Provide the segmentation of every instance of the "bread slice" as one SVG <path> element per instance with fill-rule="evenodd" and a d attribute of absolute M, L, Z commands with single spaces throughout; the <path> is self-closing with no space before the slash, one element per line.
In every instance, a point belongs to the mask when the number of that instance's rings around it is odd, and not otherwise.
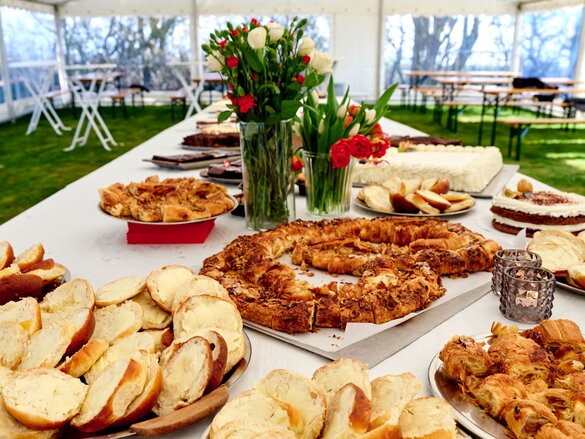
<path fill-rule="evenodd" d="M 77 378 L 85 374 L 98 360 L 109 347 L 109 343 L 107 341 L 96 339 L 91 339 L 74 354 L 59 365 L 58 369 L 62 372 Z"/>
<path fill-rule="evenodd" d="M 211 439 L 295 439 L 298 437 L 290 430 L 281 428 L 273 424 L 261 422 L 255 422 L 247 420 L 238 420 L 229 422 L 224 425 L 210 436 Z"/>
<path fill-rule="evenodd" d="M 60 428 L 78 413 L 85 398 L 87 390 L 87 386 L 77 379 L 54 369 L 37 369 L 18 374 L 3 387 L 2 395 L 7 411 L 20 422 L 28 427 L 43 430 Z"/>
<path fill-rule="evenodd" d="M 165 328 L 167 329 L 155 330 L 156 329 L 141 331 L 151 336 L 153 340 L 155 348 L 155 352 L 159 354 L 167 348 L 173 342 L 174 338 L 173 332 L 171 328 Z"/>
<path fill-rule="evenodd" d="M 15 264 L 12 264 L 7 267 L 0 269 L 0 280 L 4 279 L 10 276 L 17 274 L 22 274 L 19 267 Z"/>
<path fill-rule="evenodd" d="M 361 388 L 352 383 L 348 383 L 339 389 L 333 396 L 330 403 L 327 408 L 325 424 L 321 437 L 323 439 L 345 439 L 356 438 L 367 432 L 371 410 L 371 405 L 369 400 Z"/>
<path fill-rule="evenodd" d="M 227 291 L 218 281 L 207 276 L 201 275 L 195 275 L 191 279 L 187 280 L 184 284 L 180 286 L 176 292 L 172 307 L 172 312 L 175 313 L 185 300 L 192 296 L 199 295 L 206 295 L 218 297 L 228 301 L 232 301 L 231 300 Z"/>
<path fill-rule="evenodd" d="M 341 358 L 321 367 L 315 371 L 312 378 L 320 387 L 324 393 L 326 398 L 329 403 L 336 392 L 345 385 L 349 383 L 353 383 L 364 391 L 367 398 L 371 400 L 371 386 L 369 378 L 368 366 L 362 362 L 357 360 Z"/>
<path fill-rule="evenodd" d="M 15 302 L 13 301 L 0 306 L 0 322 L 15 322 L 20 324 L 27 332 L 30 335 L 40 330 L 42 325 L 41 320 L 41 310 L 38 303 L 35 298 L 28 297 Z"/>
<path fill-rule="evenodd" d="M 196 296 L 192 296 L 185 300 L 181 306 L 176 312 L 173 318 L 173 325 L 175 338 L 181 338 L 192 335 L 196 330 L 217 327 L 232 331 L 241 332 L 243 328 L 242 320 L 239 312 L 237 308 L 232 302 L 228 302 L 220 298 L 206 295 L 200 295 Z"/>
<path fill-rule="evenodd" d="M 148 334 L 144 332 L 139 332 L 126 337 L 122 338 L 109 347 L 88 371 L 84 375 L 85 380 L 89 384 L 96 380 L 99 375 L 111 364 L 123 358 L 131 357 L 140 358 L 142 350 L 148 353 L 155 353 L 155 344 L 152 337 Z"/>
<path fill-rule="evenodd" d="M 44 255 L 44 249 L 42 244 L 38 243 L 33 245 L 23 252 L 17 255 L 15 259 L 14 258 L 14 263 L 19 267 L 21 271 L 25 271 L 29 267 L 39 262 L 43 259 Z"/>
<path fill-rule="evenodd" d="M 84 344 L 88 342 L 94 331 L 95 325 L 95 319 L 94 314 L 90 308 L 81 308 L 67 314 L 63 320 L 70 326 L 71 333 L 71 341 L 65 353 L 68 356 L 78 351 Z"/>
<path fill-rule="evenodd" d="M 149 274 L 146 281 L 148 292 L 153 300 L 163 309 L 168 312 L 171 312 L 176 293 L 182 285 L 196 276 L 188 267 L 180 265 L 169 265 L 154 271 Z"/>
<path fill-rule="evenodd" d="M 25 352 L 28 341 L 28 334 L 20 324 L 16 322 L 2 322 L 0 325 L 0 366 L 1 366 L 11 369 L 15 369 L 21 362 Z"/>
<path fill-rule="evenodd" d="M 144 389 L 147 376 L 147 367 L 143 362 L 127 357 L 116 361 L 108 366 L 89 387 L 87 395 L 78 415 L 73 418 L 71 422 L 72 426 L 84 432 L 94 432 L 106 428 L 122 417 L 131 403 Z"/>
<path fill-rule="evenodd" d="M 228 402 L 215 417 L 211 423 L 210 432 L 210 437 L 215 437 L 216 432 L 221 430 L 227 423 L 236 422 L 259 423 L 267 426 L 267 431 L 273 430 L 277 431 L 286 430 L 293 432 L 289 413 L 294 415 L 294 409 L 289 410 L 289 407 L 273 398 L 253 389 L 243 393 Z"/>
<path fill-rule="evenodd" d="M 59 264 L 55 264 L 50 268 L 44 269 L 38 268 L 33 270 L 29 270 L 24 274 L 30 276 L 35 276 L 41 280 L 45 286 L 46 285 L 65 275 L 65 268 Z"/>
<path fill-rule="evenodd" d="M 141 394 L 136 397 L 128 407 L 124 415 L 113 424 L 115 426 L 131 424 L 147 415 L 151 410 L 155 404 L 162 389 L 162 370 L 159 364 L 157 355 L 141 351 L 142 359 L 147 367 L 147 372 L 146 383 Z"/>
<path fill-rule="evenodd" d="M 96 301 L 97 306 L 102 307 L 121 303 L 139 294 L 145 289 L 146 285 L 145 277 L 141 276 L 126 276 L 108 283 L 95 291 Z"/>
<path fill-rule="evenodd" d="M 74 279 L 63 284 L 45 296 L 40 304 L 41 309 L 44 313 L 65 314 L 80 308 L 89 308 L 93 310 L 95 303 L 95 297 L 93 289 L 88 281 L 81 279 Z"/>
<path fill-rule="evenodd" d="M 131 300 L 118 305 L 112 305 L 102 308 L 97 309 L 94 313 L 95 317 L 95 329 L 92 337 L 108 341 L 111 344 L 120 339 L 136 332 L 141 328 L 143 312 L 141 306 Z"/>
<path fill-rule="evenodd" d="M 415 376 L 410 373 L 405 373 L 400 375 L 387 375 L 379 377 L 371 382 L 372 394 L 372 411 L 369 426 L 369 430 L 373 430 L 385 424 L 397 427 L 401 413 L 408 403 L 413 400 L 418 393 L 422 390 L 422 383 Z"/>
<path fill-rule="evenodd" d="M 403 439 L 457 439 L 457 434 L 453 408 L 448 403 L 441 399 L 432 397 L 424 397 L 412 400 L 404 409 L 399 419 L 399 423 L 402 433 Z"/>
<path fill-rule="evenodd" d="M 29 297 L 37 298 L 40 297 L 46 284 L 42 279 L 34 275 L 26 274 L 11 274 L 0 279 L 0 305 L 6 304 L 10 301 L 17 301 L 22 298 Z"/>
<path fill-rule="evenodd" d="M 160 416 L 191 404 L 202 396 L 211 376 L 213 363 L 211 347 L 208 341 L 201 337 L 193 337 L 183 342 L 175 343 L 168 348 L 172 353 L 165 358 L 165 362 L 161 362 L 163 381 L 161 391 L 153 411 Z"/>
<path fill-rule="evenodd" d="M 436 208 L 431 205 L 421 196 L 417 193 L 412 193 L 405 196 L 406 200 L 418 208 L 422 212 L 426 214 L 430 214 L 435 215 L 440 213 L 440 210 Z"/>
<path fill-rule="evenodd" d="M 318 385 L 302 375 L 282 369 L 276 369 L 271 372 L 264 378 L 255 384 L 254 388 L 266 395 L 288 404 L 297 412 L 301 419 L 294 429 L 295 434 L 300 438 L 305 439 L 314 439 L 318 437 L 324 425 L 326 412 L 326 400 L 321 390 Z"/>
<path fill-rule="evenodd" d="M 228 351 L 224 374 L 228 373 L 244 356 L 246 348 L 244 336 L 242 332 L 228 330 L 216 327 L 210 327 L 208 328 L 199 330 L 194 332 L 193 335 L 200 336 L 206 338 L 209 331 L 215 332 L 221 335 L 227 345 Z"/>
<path fill-rule="evenodd" d="M 445 210 L 451 206 L 450 202 L 440 195 L 432 191 L 428 190 L 417 190 L 416 193 L 421 197 L 429 204 L 434 207 L 440 210 Z"/>
<path fill-rule="evenodd" d="M 12 247 L 9 242 L 3 240 L 0 244 L 0 270 L 1 270 L 11 265 L 14 259 L 14 252 Z"/>
<path fill-rule="evenodd" d="M 145 290 L 139 294 L 133 297 L 131 300 L 140 305 L 143 311 L 143 316 L 142 329 L 163 329 L 169 327 L 172 322 L 172 315 L 159 307 L 157 303 L 153 301 L 149 294 Z"/>
<path fill-rule="evenodd" d="M 60 362 L 72 340 L 72 331 L 71 326 L 66 322 L 61 323 L 56 323 L 44 328 L 32 335 L 28 344 L 22 360 L 18 368 L 20 370 L 25 370 L 37 368 L 53 368 Z"/>
<path fill-rule="evenodd" d="M 202 334 L 202 337 L 206 339 L 210 345 L 212 353 L 212 371 L 206 388 L 204 393 L 209 393 L 218 387 L 222 382 L 225 371 L 225 367 L 227 362 L 228 352 L 227 344 L 221 335 L 217 332 L 208 330 Z"/>

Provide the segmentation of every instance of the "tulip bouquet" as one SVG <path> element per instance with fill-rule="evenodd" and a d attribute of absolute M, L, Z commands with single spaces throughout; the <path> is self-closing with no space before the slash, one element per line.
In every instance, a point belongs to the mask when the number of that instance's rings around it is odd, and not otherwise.
<path fill-rule="evenodd" d="M 388 113 L 387 105 L 397 85 L 393 85 L 382 94 L 374 105 L 350 105 L 349 89 L 339 103 L 334 91 L 333 77 L 329 83 L 326 103 L 321 104 L 316 93 L 310 93 L 307 97 L 302 118 L 298 127 L 303 144 L 301 151 L 306 173 L 308 211 L 316 215 L 325 216 L 338 214 L 349 209 L 351 189 L 351 172 L 355 159 L 382 158 L 390 145 L 378 121 Z"/>
<path fill-rule="evenodd" d="M 250 23 L 234 27 L 230 22 L 225 30 L 216 30 L 211 36 L 209 44 L 203 45 L 209 67 L 226 77 L 230 88 L 228 110 L 219 114 L 218 121 L 224 121 L 234 112 L 240 122 L 240 140 L 243 163 L 243 184 L 247 226 L 254 230 L 265 229 L 294 218 L 294 185 L 292 169 L 292 120 L 302 104 L 303 98 L 311 88 L 320 84 L 323 80 L 322 74 L 332 71 L 332 61 L 329 55 L 316 51 L 314 41 L 302 35 L 306 20 L 294 18 L 287 28 L 273 22 L 262 24 L 253 18 Z"/>

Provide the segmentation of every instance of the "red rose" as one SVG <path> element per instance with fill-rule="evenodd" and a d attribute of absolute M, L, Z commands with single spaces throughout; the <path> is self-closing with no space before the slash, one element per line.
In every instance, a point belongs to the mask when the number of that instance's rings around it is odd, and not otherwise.
<path fill-rule="evenodd" d="M 253 96 L 249 94 L 239 98 L 238 97 L 237 104 L 240 108 L 239 108 L 241 113 L 246 113 L 251 109 L 256 106 L 255 100 Z"/>
<path fill-rule="evenodd" d="M 300 75 L 297 75 L 296 78 L 297 82 L 301 85 L 303 84 L 304 80 L 304 76 Z"/>
<path fill-rule="evenodd" d="M 350 144 L 351 146 L 350 152 L 352 156 L 361 159 L 369 158 L 371 154 L 372 150 L 372 145 L 370 140 L 366 137 L 362 135 L 358 134 L 351 138 Z"/>
<path fill-rule="evenodd" d="M 247 31 L 247 27 L 245 26 L 242 27 L 242 32 L 246 32 Z"/>
<path fill-rule="evenodd" d="M 234 90 L 235 86 L 234 87 L 233 83 L 229 83 L 229 85 L 228 83 L 229 89 Z"/>
<path fill-rule="evenodd" d="M 384 137 L 380 139 L 373 142 L 371 142 L 371 155 L 375 158 L 382 158 L 386 153 L 386 152 L 390 145 L 388 139 Z"/>
<path fill-rule="evenodd" d="M 232 105 L 237 105 L 237 103 L 238 99 L 236 95 L 230 92 L 227 93 L 227 98 L 230 100 Z"/>
<path fill-rule="evenodd" d="M 304 55 L 303 58 L 303 64 L 304 62 L 307 66 L 310 62 L 311 58 L 309 55 Z"/>
<path fill-rule="evenodd" d="M 224 49 L 227 43 L 227 40 L 223 40 L 218 43 L 222 50 L 223 49 Z"/>
<path fill-rule="evenodd" d="M 346 139 L 340 139 L 331 147 L 330 152 L 331 161 L 334 168 L 343 168 L 349 165 L 351 156 L 350 153 L 351 143 Z"/>
<path fill-rule="evenodd" d="M 256 72 L 252 72 L 252 78 L 255 82 L 257 80 L 258 74 Z"/>
<path fill-rule="evenodd" d="M 251 20 L 251 24 L 254 25 L 258 26 L 259 24 L 260 23 L 256 20 L 258 19 L 252 18 Z"/>
<path fill-rule="evenodd" d="M 348 115 L 349 116 L 346 116 L 344 124 L 344 129 L 345 129 L 350 125 L 354 118 L 353 117 Z"/>
<path fill-rule="evenodd" d="M 228 67 L 234 69 L 232 68 L 236 68 L 239 64 L 239 61 L 237 57 L 228 57 L 226 61 Z"/>
<path fill-rule="evenodd" d="M 235 37 L 237 37 L 239 35 L 239 31 L 236 29 L 235 29 L 232 31 L 232 35 Z"/>
<path fill-rule="evenodd" d="M 356 117 L 360 111 L 360 108 L 362 108 L 358 105 L 350 105 L 347 111 L 347 113 L 351 116 Z"/>
<path fill-rule="evenodd" d="M 373 136 L 379 136 L 383 135 L 383 131 L 379 123 L 377 123 L 371 128 L 370 133 Z"/>
<path fill-rule="evenodd" d="M 302 169 L 304 165 L 304 164 L 301 158 L 297 156 L 294 156 L 292 162 L 292 168 L 294 172 L 300 172 Z"/>

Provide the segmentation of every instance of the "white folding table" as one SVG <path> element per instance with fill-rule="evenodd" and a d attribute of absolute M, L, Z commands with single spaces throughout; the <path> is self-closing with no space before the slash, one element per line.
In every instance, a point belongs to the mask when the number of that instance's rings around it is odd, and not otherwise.
<path fill-rule="evenodd" d="M 62 135 L 62 131 L 67 131 L 72 129 L 64 125 L 54 108 L 49 96 L 49 91 L 56 71 L 57 65 L 56 61 L 40 61 L 36 62 L 15 62 L 8 65 L 9 69 L 15 73 L 16 78 L 22 82 L 35 101 L 35 106 L 25 135 L 29 135 L 35 131 L 42 115 L 44 115 L 57 135 Z M 44 76 L 41 70 L 45 70 Z"/>
<path fill-rule="evenodd" d="M 190 70 L 187 79 L 184 74 L 181 67 L 196 67 L 201 63 L 197 62 L 174 62 L 169 64 L 180 83 L 185 93 L 186 98 L 188 98 L 190 103 L 185 116 L 185 120 L 191 117 L 194 111 L 198 113 L 202 110 L 199 104 L 199 98 L 204 86 L 204 82 L 198 83 L 196 87 L 193 86 L 190 79 L 192 75 Z"/>
<path fill-rule="evenodd" d="M 99 102 L 107 83 L 114 78 L 112 72 L 116 65 L 114 64 L 97 64 L 89 65 L 77 65 L 67 66 L 66 70 L 77 73 L 68 74 L 68 82 L 74 97 L 80 104 L 81 111 L 81 115 L 77 125 L 71 145 L 63 150 L 66 151 L 71 151 L 77 147 L 85 145 L 92 129 L 96 134 L 102 145 L 107 151 L 111 151 L 110 146 L 116 146 L 117 144 L 104 121 L 99 112 Z M 80 74 L 81 70 L 87 73 Z M 85 129 L 83 136 L 81 133 Z"/>

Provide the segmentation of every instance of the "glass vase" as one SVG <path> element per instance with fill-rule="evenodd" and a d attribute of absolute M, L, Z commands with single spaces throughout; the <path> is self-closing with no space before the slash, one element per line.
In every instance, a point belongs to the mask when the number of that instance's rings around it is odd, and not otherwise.
<path fill-rule="evenodd" d="M 306 188 L 307 210 L 310 215 L 321 217 L 338 217 L 349 211 L 351 202 L 352 178 L 352 172 L 355 165 L 355 158 L 351 157 L 349 165 L 343 168 L 334 168 L 329 153 L 317 153 L 302 151 L 302 156 L 304 163 L 304 169 L 306 181 Z"/>
<path fill-rule="evenodd" d="M 243 169 L 243 185 L 246 225 L 249 230 L 265 230 L 295 218 L 294 183 L 292 168 L 292 119 L 272 124 L 268 124 L 253 122 L 240 122 L 240 141 Z"/>

